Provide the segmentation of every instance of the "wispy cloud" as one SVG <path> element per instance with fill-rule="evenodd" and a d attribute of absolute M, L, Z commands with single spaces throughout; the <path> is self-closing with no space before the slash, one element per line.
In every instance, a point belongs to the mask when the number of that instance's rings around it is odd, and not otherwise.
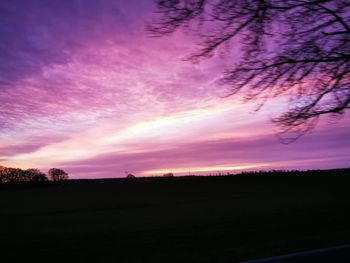
<path fill-rule="evenodd" d="M 268 110 L 250 115 L 251 107 L 242 104 L 235 98 L 221 98 L 227 88 L 217 84 L 226 63 L 233 63 L 219 57 L 199 64 L 191 64 L 182 60 L 190 51 L 192 40 L 180 33 L 169 38 L 155 39 L 147 38 L 144 29 L 145 22 L 152 17 L 152 1 L 121 2 L 109 0 L 103 1 L 92 0 L 54 1 L 31 0 L 26 2 L 14 0 L 0 2 L 0 32 L 2 39 L 0 46 L 0 159 L 3 164 L 24 167 L 44 167 L 60 165 L 77 177 L 97 177 L 118 176 L 126 169 L 145 175 L 153 171 L 195 169 L 199 171 L 243 167 L 321 167 L 329 159 L 329 166 L 343 165 L 347 163 L 346 157 L 348 144 L 346 140 L 348 128 L 335 128 L 334 135 L 327 132 L 309 136 L 288 147 L 279 144 L 268 121 L 274 109 L 282 106 L 276 101 Z"/>
<path fill-rule="evenodd" d="M 87 176 L 115 177 L 123 175 L 123 171 L 128 170 L 140 175 L 153 175 L 165 172 L 177 172 L 181 174 L 191 172 L 208 174 L 214 171 L 236 171 L 250 169 L 297 169 L 328 168 L 346 166 L 350 152 L 346 131 L 338 131 L 331 135 L 327 129 L 316 133 L 311 140 L 306 137 L 291 145 L 286 145 L 279 143 L 274 135 L 270 135 L 250 137 L 235 137 L 223 139 L 207 140 L 192 142 L 172 144 L 157 144 L 153 141 L 143 145 L 143 151 L 113 151 L 90 158 L 60 164 L 82 177 Z M 94 174 L 101 171 L 99 175 Z"/>

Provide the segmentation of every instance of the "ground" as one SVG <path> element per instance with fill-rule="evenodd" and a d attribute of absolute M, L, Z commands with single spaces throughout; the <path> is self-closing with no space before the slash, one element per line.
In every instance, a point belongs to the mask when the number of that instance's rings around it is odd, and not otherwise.
<path fill-rule="evenodd" d="M 19 262 L 33 259 L 51 262 L 177 262 L 234 262 L 350 243 L 350 200 L 349 196 L 350 172 L 342 172 L 330 171 L 326 173 L 304 174 L 293 173 L 281 174 L 243 175 L 215 177 L 196 177 L 123 180 L 74 180 L 62 183 L 22 184 L 0 187 L 0 233 L 1 262 Z"/>

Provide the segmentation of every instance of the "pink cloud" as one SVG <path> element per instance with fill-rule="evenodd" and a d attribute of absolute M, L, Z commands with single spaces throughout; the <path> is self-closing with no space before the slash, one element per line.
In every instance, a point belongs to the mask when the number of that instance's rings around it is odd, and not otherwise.
<path fill-rule="evenodd" d="M 4 38 L 4 47 L 0 52 L 0 64 L 8 67 L 0 66 L 0 159 L 3 164 L 47 168 L 51 165 L 59 165 L 67 169 L 74 177 L 99 177 L 120 176 L 125 169 L 142 174 L 150 170 L 252 164 L 266 164 L 270 167 L 298 168 L 347 166 L 348 144 L 346 140 L 349 127 L 337 125 L 333 130 L 323 131 L 305 137 L 290 146 L 281 145 L 274 136 L 269 120 L 283 105 L 278 100 L 257 114 L 249 114 L 254 107 L 241 104 L 238 98 L 222 99 L 227 87 L 221 87 L 218 80 L 224 67 L 235 59 L 235 54 L 230 57 L 230 61 L 217 57 L 199 64 L 192 64 L 182 60 L 192 49 L 192 39 L 181 33 L 169 38 L 155 39 L 147 37 L 144 31 L 145 22 L 152 17 L 152 5 L 141 1 L 134 3 L 107 1 L 75 1 L 65 3 L 56 2 L 45 5 L 35 1 L 30 5 L 17 1 L 1 4 L 6 12 L 0 19 L 0 32 Z M 9 32 L 5 25 L 11 25 Z"/>
<path fill-rule="evenodd" d="M 261 164 L 261 169 L 305 169 L 326 168 L 345 167 L 349 166 L 349 162 L 348 157 L 350 153 L 350 145 L 347 139 L 347 132 L 339 130 L 331 135 L 328 129 L 323 131 L 318 132 L 313 136 L 307 136 L 302 138 L 292 145 L 287 145 L 279 143 L 274 135 L 253 137 L 249 138 L 233 138 L 209 140 L 192 143 L 180 143 L 156 150 L 154 146 L 146 147 L 143 152 L 130 153 L 126 152 L 112 152 L 83 160 L 79 160 L 61 164 L 68 170 L 76 174 L 77 177 L 94 177 L 98 176 L 105 177 L 115 177 L 124 176 L 124 171 L 131 171 L 139 175 L 144 176 L 145 171 L 164 169 L 170 172 L 172 168 L 183 168 L 189 171 L 197 167 L 219 167 L 232 166 L 257 165 Z M 100 171 L 99 175 L 96 174 Z"/>

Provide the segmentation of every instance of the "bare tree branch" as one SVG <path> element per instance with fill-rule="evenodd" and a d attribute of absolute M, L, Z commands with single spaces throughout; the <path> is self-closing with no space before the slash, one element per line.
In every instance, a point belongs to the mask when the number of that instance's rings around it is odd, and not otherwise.
<path fill-rule="evenodd" d="M 325 114 L 342 115 L 350 106 L 350 0 L 204 0 L 156 0 L 158 19 L 147 28 L 153 36 L 161 36 L 173 33 L 180 28 L 185 28 L 197 23 L 202 25 L 199 29 L 190 31 L 198 36 L 200 41 L 198 50 L 189 58 L 195 60 L 206 58 L 221 49 L 224 44 L 236 39 L 241 42 L 241 60 L 232 68 L 226 69 L 223 82 L 230 85 L 229 96 L 241 91 L 245 93 L 245 101 L 260 100 L 261 106 L 270 98 L 288 95 L 290 99 L 289 110 L 274 120 L 281 128 L 283 132 L 295 132 L 298 136 L 309 130 L 316 125 L 318 117 Z"/>

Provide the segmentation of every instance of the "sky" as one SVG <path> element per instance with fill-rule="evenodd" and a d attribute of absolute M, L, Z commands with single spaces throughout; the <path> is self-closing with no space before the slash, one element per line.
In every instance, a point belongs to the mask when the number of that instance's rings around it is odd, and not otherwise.
<path fill-rule="evenodd" d="M 194 38 L 185 32 L 180 31 L 170 37 L 152 38 L 146 32 L 145 25 L 155 19 L 155 7 L 153 1 L 135 0 L 126 1 L 104 0 L 27 0 L 1 0 L 0 8 L 0 165 L 24 168 L 38 168 L 45 172 L 52 167 L 61 168 L 68 172 L 71 178 L 92 178 L 123 177 L 129 172 L 139 176 L 149 176 L 172 172 L 176 175 L 225 173 L 246 170 L 289 169 L 317 169 L 350 167 L 350 126 L 347 116 L 337 121 L 324 117 L 315 129 L 292 144 L 282 144 L 276 135 L 278 129 L 270 120 L 280 114 L 287 108 L 282 100 L 269 101 L 258 113 L 255 104 L 243 104 L 241 96 L 225 97 L 229 88 L 220 82 L 223 70 L 235 60 L 239 49 L 231 50 L 230 55 L 217 54 L 199 63 L 192 63 L 184 59 L 196 48 Z"/>

